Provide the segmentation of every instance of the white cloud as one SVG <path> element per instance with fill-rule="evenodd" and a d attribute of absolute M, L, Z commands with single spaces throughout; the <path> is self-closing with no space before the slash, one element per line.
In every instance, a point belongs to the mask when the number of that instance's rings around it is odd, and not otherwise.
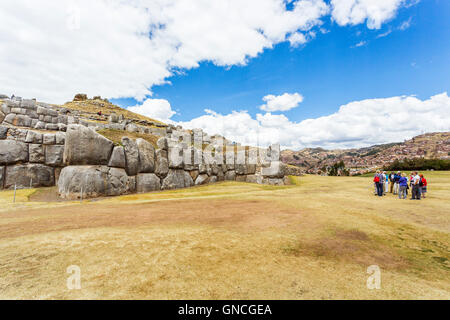
<path fill-rule="evenodd" d="M 368 42 L 366 41 L 361 41 L 359 42 L 353 46 L 351 47 L 354 48 L 361 47 L 367 45 Z"/>
<path fill-rule="evenodd" d="M 42 101 L 60 103 L 70 99 L 79 92 L 111 98 L 132 97 L 142 100 L 151 93 L 151 87 L 165 82 L 172 74 L 174 69 L 195 68 L 202 61 L 211 61 L 220 66 L 245 64 L 249 58 L 255 57 L 265 49 L 286 40 L 287 35 L 300 31 L 307 32 L 322 23 L 321 18 L 328 13 L 329 8 L 323 0 L 301 0 L 296 2 L 292 10 L 287 10 L 284 0 L 227 0 L 219 1 L 201 0 L 195 1 L 173 0 L 78 0 L 40 0 L 39 4 L 26 0 L 0 1 L 0 88 L 0 92 L 28 97 L 35 97 Z"/>
<path fill-rule="evenodd" d="M 406 30 L 407 29 L 411 26 L 412 18 L 410 17 L 409 19 L 405 21 L 400 25 L 398 29 L 402 31 Z"/>
<path fill-rule="evenodd" d="M 111 98 L 132 97 L 142 100 L 151 94 L 151 86 L 165 83 L 175 70 L 194 68 L 202 61 L 211 61 L 219 66 L 244 65 L 248 60 L 280 42 L 289 41 L 294 47 L 314 37 L 313 28 L 320 29 L 324 19 L 330 12 L 330 6 L 322 0 L 300 0 L 295 2 L 291 10 L 286 10 L 286 2 L 282 0 L 223 0 L 219 1 L 201 0 L 196 1 L 174 0 L 77 0 L 40 0 L 38 4 L 28 0 L 0 1 L 0 93 L 37 98 L 42 101 L 61 103 L 70 99 L 79 92 Z M 377 27 L 384 21 L 393 16 L 402 1 L 372 0 L 349 1 L 333 0 L 333 17 L 340 25 L 360 23 L 367 19 L 369 28 Z"/>
<path fill-rule="evenodd" d="M 261 110 L 269 112 L 282 111 L 287 111 L 297 107 L 304 99 L 302 95 L 298 93 L 291 94 L 287 93 L 283 93 L 285 94 L 277 96 L 273 95 L 267 95 L 262 99 L 267 103 L 259 107 Z"/>
<path fill-rule="evenodd" d="M 387 36 L 392 33 L 392 30 L 388 30 L 385 32 L 377 35 L 376 38 L 382 38 Z"/>
<path fill-rule="evenodd" d="M 288 37 L 289 43 L 290 41 L 291 46 L 295 47 L 299 47 L 298 46 L 306 43 L 307 41 L 307 39 L 303 33 L 299 32 L 295 32 Z"/>
<path fill-rule="evenodd" d="M 149 117 L 166 123 L 171 123 L 170 118 L 177 113 L 172 110 L 170 103 L 164 99 L 148 99 L 143 102 L 143 104 L 127 108 L 129 111 Z"/>
<path fill-rule="evenodd" d="M 407 4 L 407 0 L 331 0 L 332 12 L 332 17 L 340 26 L 349 25 L 357 25 L 366 22 L 369 29 L 379 29 L 383 23 L 393 18 L 400 6 Z"/>
<path fill-rule="evenodd" d="M 357 101 L 341 106 L 338 111 L 330 115 L 314 119 L 309 119 L 299 122 L 294 122 L 288 119 L 285 115 L 259 114 L 254 118 L 246 111 L 234 111 L 230 114 L 224 115 L 208 110 L 206 114 L 187 122 L 178 123 L 187 128 L 202 128 L 210 134 L 219 133 L 232 140 L 246 144 L 266 146 L 272 143 L 279 143 L 285 148 L 298 149 L 306 147 L 344 148 L 369 146 L 376 144 L 400 141 L 410 138 L 423 132 L 450 131 L 450 99 L 446 92 L 431 97 L 426 100 L 421 100 L 413 96 L 401 96 L 388 98 Z"/>

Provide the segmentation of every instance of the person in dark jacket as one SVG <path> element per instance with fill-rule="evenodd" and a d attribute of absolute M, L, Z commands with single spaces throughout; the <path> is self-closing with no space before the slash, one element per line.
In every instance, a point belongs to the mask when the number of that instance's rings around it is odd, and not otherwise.
<path fill-rule="evenodd" d="M 412 195 L 411 201 L 412 200 L 421 200 L 421 194 L 420 177 L 417 172 L 414 172 L 411 179 Z"/>
<path fill-rule="evenodd" d="M 393 193 L 394 182 L 395 182 L 394 180 L 395 176 L 394 172 L 391 172 L 389 175 L 389 192 L 392 193 Z"/>

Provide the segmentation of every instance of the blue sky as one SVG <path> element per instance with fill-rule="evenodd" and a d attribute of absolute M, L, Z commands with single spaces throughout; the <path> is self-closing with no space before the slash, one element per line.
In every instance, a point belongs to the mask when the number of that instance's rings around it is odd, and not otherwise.
<path fill-rule="evenodd" d="M 108 0 L 40 0 L 38 6 L 28 0 L 0 1 L 0 93 L 38 99 L 45 102 L 62 104 L 73 99 L 76 93 L 85 93 L 90 97 L 99 95 L 133 111 L 169 123 L 180 125 L 187 129 L 201 128 L 210 134 L 219 133 L 232 140 L 252 145 L 279 143 L 285 148 L 298 149 L 306 147 L 342 148 L 359 147 L 408 139 L 423 132 L 450 131 L 450 99 L 448 93 L 450 82 L 450 0 L 195 0 L 148 0 L 144 1 Z"/>
<path fill-rule="evenodd" d="M 447 91 L 450 87 L 450 1 L 426 0 L 408 8 L 401 8 L 394 19 L 382 25 L 381 29 L 371 30 L 364 24 L 353 26 L 340 26 L 327 19 L 322 27 L 328 31 L 324 34 L 317 32 L 316 38 L 295 49 L 285 42 L 275 45 L 273 49 L 265 49 L 263 53 L 243 66 L 222 67 L 216 66 L 211 62 L 202 62 L 198 68 L 187 71 L 168 79 L 172 83 L 153 87 L 153 98 L 166 99 L 177 113 L 172 119 L 176 121 L 185 121 L 201 116 L 206 108 L 225 114 L 235 110 L 248 110 L 253 116 L 260 111 L 258 107 L 263 104 L 262 98 L 268 94 L 280 95 L 284 93 L 299 92 L 305 97 L 299 107 L 286 112 L 290 120 L 296 121 L 328 115 L 338 110 L 341 105 L 358 100 L 408 95 L 415 95 L 419 98 L 428 98 L 433 95 Z M 119 99 L 114 101 L 124 107 L 139 104 L 135 99 Z M 363 46 L 355 46 L 363 41 Z"/>

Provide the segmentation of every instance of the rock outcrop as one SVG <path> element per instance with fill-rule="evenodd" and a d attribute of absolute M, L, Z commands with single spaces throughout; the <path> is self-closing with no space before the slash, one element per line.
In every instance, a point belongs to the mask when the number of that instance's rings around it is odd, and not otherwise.
<path fill-rule="evenodd" d="M 163 179 L 162 188 L 162 190 L 166 190 L 183 188 L 190 187 L 194 185 L 194 183 L 189 173 L 183 170 L 177 169 L 170 169 L 165 179 Z"/>
<path fill-rule="evenodd" d="M 64 163 L 67 165 L 108 165 L 112 151 L 114 146 L 113 142 L 107 139 L 94 131 L 93 130 L 80 125 L 69 125 L 67 129 L 64 154 Z"/>
<path fill-rule="evenodd" d="M 118 146 L 114 147 L 111 157 L 108 164 L 109 167 L 124 168 L 126 167 L 126 162 L 124 148 L 121 146 Z"/>
<path fill-rule="evenodd" d="M 20 165 L 7 166 L 6 169 L 4 188 L 9 189 L 16 187 L 19 188 L 40 187 L 49 187 L 55 185 L 55 181 L 54 168 L 40 164 L 18 164 Z"/>
<path fill-rule="evenodd" d="M 133 140 L 127 137 L 123 137 L 125 138 L 122 138 L 122 144 L 124 147 L 126 163 L 126 171 L 128 175 L 132 176 L 136 175 L 139 171 L 140 167 L 139 159 L 139 149 L 137 143 Z"/>
<path fill-rule="evenodd" d="M 136 178 L 136 184 L 137 192 L 140 193 L 144 193 L 153 191 L 157 191 L 161 190 L 161 185 L 160 178 L 154 174 L 152 173 L 145 173 L 141 174 L 138 174 Z"/>
<path fill-rule="evenodd" d="M 0 140 L 0 164 L 13 164 L 19 162 L 28 162 L 28 146 L 25 142 L 10 140 Z"/>
<path fill-rule="evenodd" d="M 91 197 L 108 196 L 116 196 L 135 192 L 136 188 L 136 178 L 128 176 L 124 169 L 116 168 L 112 168 L 105 166 L 70 166 L 63 168 L 60 174 L 58 184 L 58 190 L 61 197 L 68 199 L 76 199 L 81 198 L 81 194 L 85 198 Z"/>
<path fill-rule="evenodd" d="M 155 149 L 150 143 L 143 139 L 140 138 L 136 140 L 136 143 L 138 147 L 139 153 L 139 172 L 142 173 L 153 173 L 155 170 Z"/>

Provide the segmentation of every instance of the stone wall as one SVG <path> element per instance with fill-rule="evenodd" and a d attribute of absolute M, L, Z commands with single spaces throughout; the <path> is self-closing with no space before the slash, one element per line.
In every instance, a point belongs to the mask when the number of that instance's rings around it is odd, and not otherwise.
<path fill-rule="evenodd" d="M 58 112 L 54 107 L 44 103 L 37 103 L 36 100 L 22 99 L 7 99 L 2 104 L 0 108 L 0 123 L 2 122 L 6 125 L 31 128 L 41 130 L 65 131 L 67 124 L 74 120 L 62 112 Z"/>
<path fill-rule="evenodd" d="M 0 131 L 3 133 L 0 137 L 0 188 L 12 189 L 16 184 L 17 188 L 54 186 L 61 170 L 64 165 L 63 160 L 65 137 L 65 132 L 48 132 L 44 133 L 38 131 L 0 125 Z"/>
<path fill-rule="evenodd" d="M 62 169 L 58 183 L 59 192 L 61 197 L 70 199 L 85 197 L 107 196 L 183 188 L 222 181 L 237 181 L 276 185 L 283 185 L 285 181 L 284 171 L 286 167 L 279 161 L 257 161 L 253 164 L 250 149 L 232 150 L 228 155 L 216 152 L 213 156 L 193 147 L 165 137 L 159 138 L 156 149 L 148 141 L 141 139 L 133 140 L 127 137 L 122 138 L 121 145 L 115 145 L 110 141 L 89 128 L 79 125 L 69 125 L 66 134 L 66 142 L 64 152 L 64 163 L 66 167 Z M 238 160 L 240 156 L 244 157 L 241 164 Z"/>
<path fill-rule="evenodd" d="M 279 161 L 279 150 L 242 147 L 219 136 L 209 136 L 201 130 L 184 130 L 180 127 L 161 125 L 147 128 L 148 123 L 141 123 L 110 114 L 108 124 L 100 124 L 87 121 L 78 112 L 30 100 L 17 98 L 5 100 L 0 107 L 0 189 L 58 186 L 60 195 L 64 198 L 79 198 L 82 192 L 84 197 L 110 196 L 142 192 L 182 188 L 222 181 L 237 181 L 263 184 L 282 185 L 285 181 L 286 166 Z M 119 146 L 94 131 L 103 128 L 111 128 L 128 132 L 149 133 L 160 136 L 156 148 L 144 139 L 123 138 Z M 205 144 L 209 145 L 203 150 Z"/>

